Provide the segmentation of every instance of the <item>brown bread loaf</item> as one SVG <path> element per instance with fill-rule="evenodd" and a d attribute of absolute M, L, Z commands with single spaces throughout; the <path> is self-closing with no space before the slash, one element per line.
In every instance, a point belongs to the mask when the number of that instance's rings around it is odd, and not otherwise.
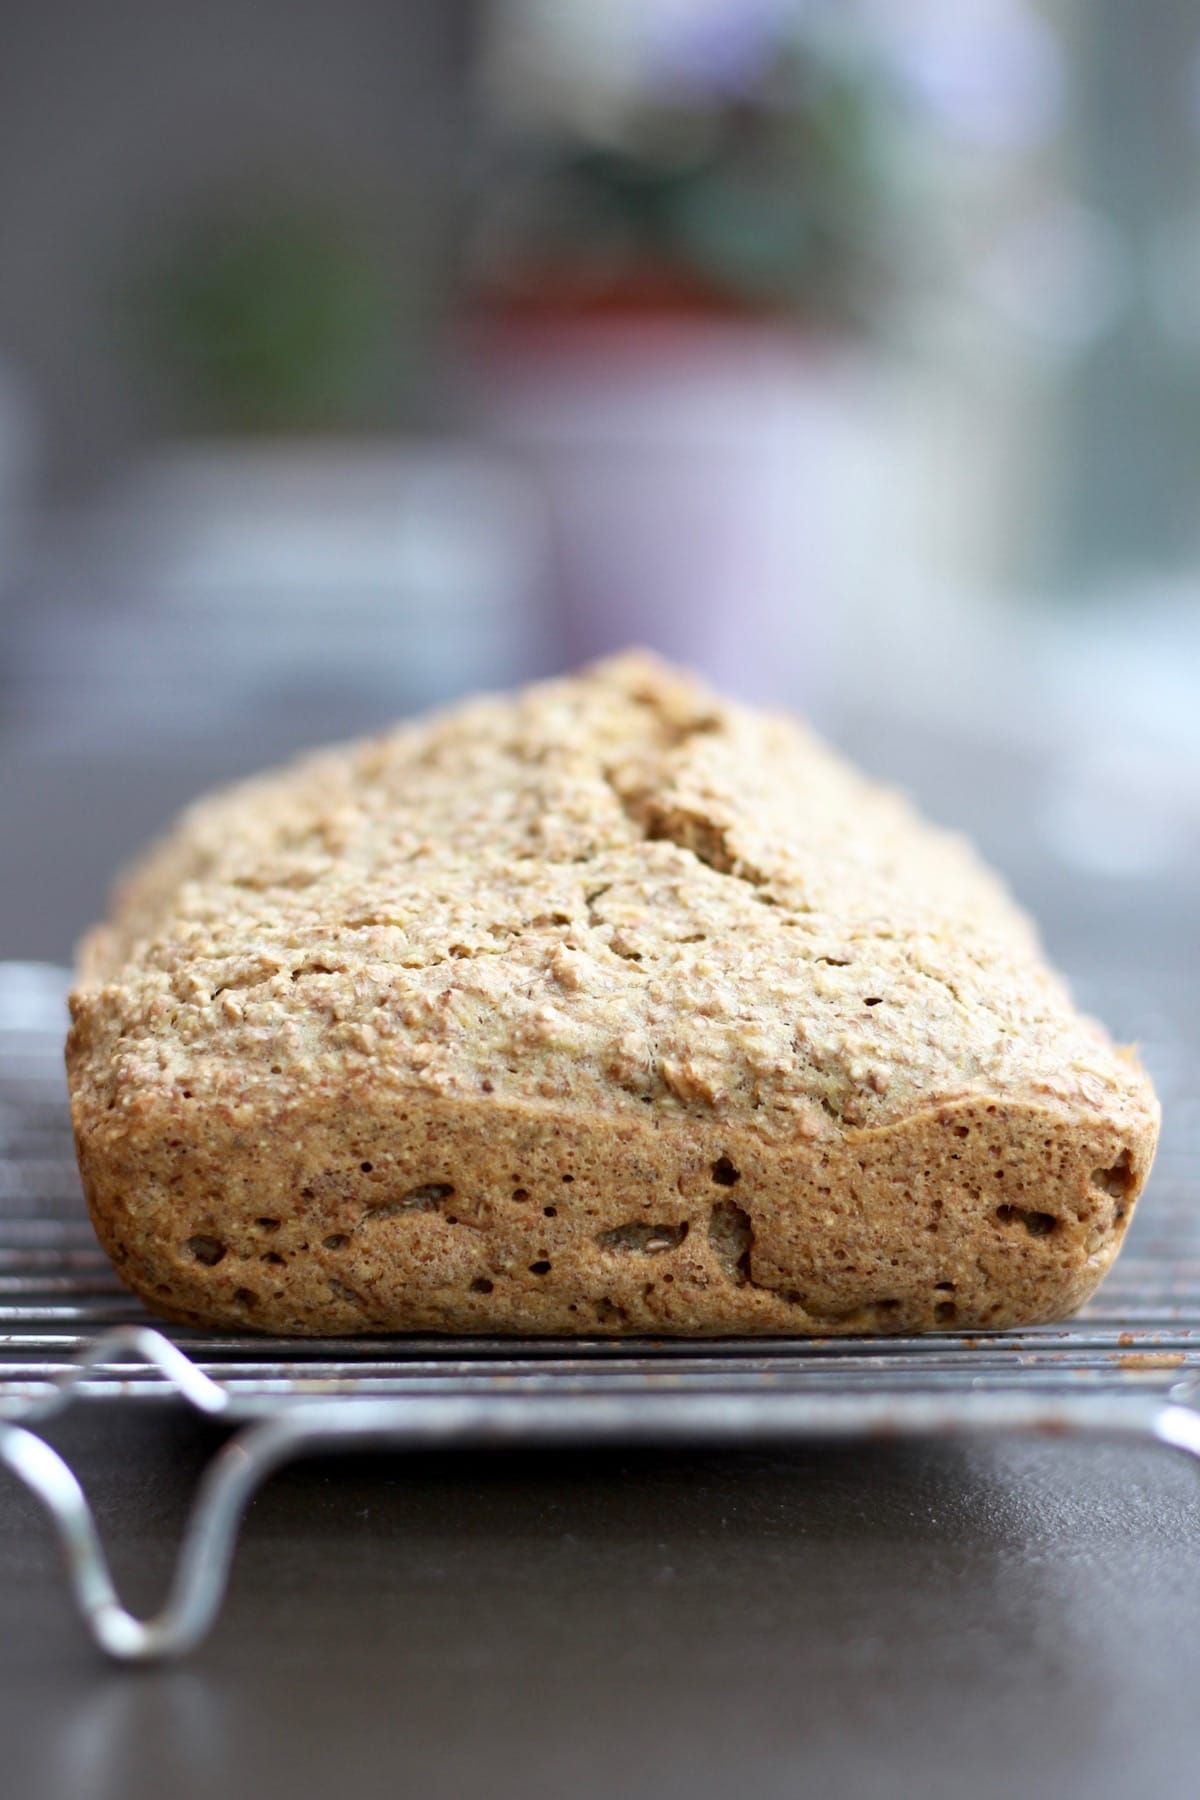
<path fill-rule="evenodd" d="M 323 752 L 198 803 L 126 882 L 111 918 L 84 943 L 67 1056 L 80 1164 L 96 1231 L 123 1278 L 153 1309 L 175 1320 L 286 1333 L 804 1334 L 1014 1325 L 1062 1317 L 1088 1298 L 1115 1255 L 1154 1154 L 1159 1107 L 1135 1060 L 1075 1009 L 1022 914 L 963 842 L 921 821 L 898 796 L 862 778 L 792 720 L 731 704 L 648 657 L 633 654 L 508 696 L 475 699 L 374 740 Z"/>

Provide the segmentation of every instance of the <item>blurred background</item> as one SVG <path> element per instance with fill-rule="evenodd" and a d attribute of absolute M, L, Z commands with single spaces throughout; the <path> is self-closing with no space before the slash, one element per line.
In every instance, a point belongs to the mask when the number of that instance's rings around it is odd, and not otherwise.
<path fill-rule="evenodd" d="M 1192 933 L 1200 840 L 1200 14 L 1185 0 L 501 0 L 216 0 L 188 9 L 142 0 L 0 0 L 0 955 L 65 957 L 123 857 L 192 792 L 307 743 L 360 732 L 477 687 L 507 685 L 632 641 L 654 645 L 749 698 L 793 706 L 950 821 L 970 825 L 1020 883 L 1025 865 L 1087 890 L 1106 917 L 1166 893 Z"/>

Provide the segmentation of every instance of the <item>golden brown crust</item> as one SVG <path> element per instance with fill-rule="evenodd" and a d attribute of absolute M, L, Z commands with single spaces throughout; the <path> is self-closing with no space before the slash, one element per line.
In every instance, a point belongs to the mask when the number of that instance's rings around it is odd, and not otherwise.
<path fill-rule="evenodd" d="M 111 921 L 86 941 L 67 1054 L 81 1167 L 97 1231 L 126 1281 L 153 1307 L 175 1318 L 296 1333 L 412 1330 L 561 1332 L 788 1333 L 1005 1325 L 1061 1316 L 1087 1298 L 1115 1254 L 1154 1153 L 1158 1103 L 1137 1065 L 1075 1011 L 1022 915 L 964 845 L 918 820 L 901 800 L 859 777 L 790 721 L 730 705 L 646 657 L 629 656 L 507 698 L 475 701 L 372 742 L 328 752 L 199 804 L 129 880 Z"/>

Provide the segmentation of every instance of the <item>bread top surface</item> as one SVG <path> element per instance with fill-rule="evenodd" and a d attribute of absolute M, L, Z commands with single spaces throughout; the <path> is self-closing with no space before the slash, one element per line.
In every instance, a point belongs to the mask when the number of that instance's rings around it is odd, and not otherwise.
<path fill-rule="evenodd" d="M 507 696 L 477 698 L 364 742 L 325 751 L 196 803 L 123 885 L 110 922 L 85 940 L 74 1006 L 73 1070 L 106 1095 L 176 1091 L 237 1103 L 267 1094 L 279 1106 L 365 1078 L 410 1094 L 514 1097 L 559 1106 L 735 1115 L 763 1136 L 813 1137 L 886 1126 L 943 1101 L 979 1095 L 1145 1120 L 1158 1106 L 1138 1065 L 1074 1008 L 1062 981 L 1044 965 L 1033 927 L 965 842 L 920 820 L 902 797 L 862 777 L 791 718 L 730 703 L 644 654 L 631 653 Z"/>

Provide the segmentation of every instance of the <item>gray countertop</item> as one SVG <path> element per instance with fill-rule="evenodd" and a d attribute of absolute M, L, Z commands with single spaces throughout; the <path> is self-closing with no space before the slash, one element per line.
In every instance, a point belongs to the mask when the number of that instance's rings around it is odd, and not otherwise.
<path fill-rule="evenodd" d="M 0 1481 L 0 1792 L 14 1800 L 186 1800 L 192 1796 L 522 1796 L 850 1796 L 1193 1796 L 1199 1787 L 1196 1621 L 1200 1616 L 1200 1476 L 1165 1452 L 1045 1442 L 733 1453 L 629 1453 L 319 1460 L 277 1476 L 249 1511 L 226 1610 L 211 1639 L 180 1667 L 136 1673 L 107 1667 L 90 1648 L 65 1598 L 55 1545 L 31 1501 Z M 50 761 L 9 750 L 0 800 L 6 871 L 0 902 L 0 954 L 65 958 L 71 937 L 94 913 L 114 863 L 181 798 L 238 762 Z M 160 1596 L 191 1490 L 217 1434 L 164 1404 L 77 1409 L 52 1429 L 87 1481 L 129 1598 L 149 1608 Z M 1081 968 L 1118 932 L 1126 957 L 1193 955 L 1190 896 L 1135 884 L 1096 890 L 1045 867 L 1021 837 L 1021 782 L 1007 814 L 994 797 L 982 835 L 1044 915 L 1055 951 Z M 933 796 L 936 811 L 955 817 L 954 796 Z"/>
<path fill-rule="evenodd" d="M 20 1800 L 159 1800 L 159 1796 L 491 1796 L 850 1796 L 1191 1796 L 1196 1792 L 1195 1623 L 1200 1603 L 1196 1472 L 1165 1453 L 1044 1444 L 789 1452 L 317 1461 L 279 1476 L 251 1508 L 225 1613 L 212 1638 L 182 1666 L 138 1673 L 105 1667 L 89 1649 L 63 1595 L 54 1550 L 34 1511 L 6 1485 L 0 1495 L 0 1722 L 7 1793 Z M 211 1435 L 165 1407 L 126 1418 L 77 1416 L 54 1432 L 86 1477 L 131 1597 L 150 1606 L 162 1589 L 183 1510 Z"/>

